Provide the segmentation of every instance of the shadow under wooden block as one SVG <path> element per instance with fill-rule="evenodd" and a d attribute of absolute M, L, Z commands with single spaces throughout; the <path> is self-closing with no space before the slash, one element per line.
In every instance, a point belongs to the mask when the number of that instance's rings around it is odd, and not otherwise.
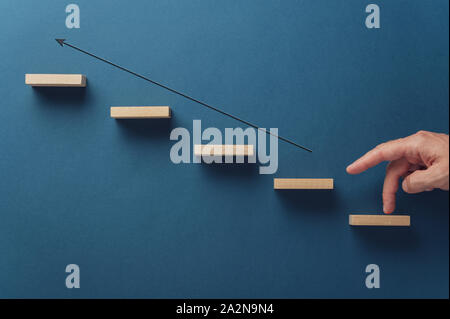
<path fill-rule="evenodd" d="M 411 226 L 410 217 L 409 215 L 384 215 L 380 214 L 378 215 L 356 214 L 349 214 L 349 225 L 354 226 L 404 226 L 408 227 Z"/>
<path fill-rule="evenodd" d="M 421 240 L 419 232 L 413 226 L 409 227 L 385 227 L 379 226 L 377 227 L 351 226 L 351 235 L 353 238 L 353 248 L 368 251 L 375 253 L 379 253 L 382 255 L 400 252 L 401 253 L 417 251 L 421 244 Z"/>
<path fill-rule="evenodd" d="M 274 178 L 274 189 L 277 190 L 330 190 L 334 189 L 334 180 L 330 178 Z"/>
<path fill-rule="evenodd" d="M 133 140 L 143 138 L 145 139 L 150 138 L 168 138 L 165 142 L 167 145 L 171 146 L 169 139 L 170 133 L 174 126 L 174 122 L 170 119 L 149 120 L 147 119 L 117 119 L 117 125 L 124 136 Z"/>
<path fill-rule="evenodd" d="M 30 85 L 34 87 L 86 87 L 86 77 L 81 74 L 25 74 L 25 84 Z"/>
<path fill-rule="evenodd" d="M 336 191 L 326 190 L 305 189 L 301 191 L 288 189 L 281 191 L 275 191 L 276 196 L 281 202 L 285 211 L 297 214 L 302 213 L 309 213 L 332 214 L 340 210 L 339 198 Z"/>
<path fill-rule="evenodd" d="M 93 96 L 89 92 L 88 87 L 33 87 L 33 93 L 38 101 L 40 101 L 41 106 L 47 108 L 54 108 L 63 109 L 61 108 L 63 105 L 66 111 L 68 106 L 78 110 L 82 107 L 93 103 Z"/>

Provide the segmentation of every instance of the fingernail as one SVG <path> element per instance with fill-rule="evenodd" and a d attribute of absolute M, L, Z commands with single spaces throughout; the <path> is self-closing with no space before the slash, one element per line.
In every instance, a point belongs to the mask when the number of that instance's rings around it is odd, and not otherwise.
<path fill-rule="evenodd" d="M 383 212 L 386 214 L 390 214 L 392 213 L 384 208 L 386 207 L 383 207 Z"/>

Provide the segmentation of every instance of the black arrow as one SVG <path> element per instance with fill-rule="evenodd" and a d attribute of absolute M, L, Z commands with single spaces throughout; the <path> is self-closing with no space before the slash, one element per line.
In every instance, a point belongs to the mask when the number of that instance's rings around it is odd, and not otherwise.
<path fill-rule="evenodd" d="M 233 115 L 219 109 L 201 101 L 191 97 L 167 86 L 157 82 L 137 73 L 125 68 L 120 66 L 105 59 L 97 56 L 68 43 L 67 43 L 65 39 L 55 39 L 62 48 L 65 45 L 99 60 L 102 61 L 119 69 L 149 82 L 165 89 L 208 108 L 234 119 L 249 126 L 259 130 L 275 137 L 281 140 L 305 150 L 309 152 L 313 151 L 292 141 L 275 134 L 249 122 L 241 119 Z"/>

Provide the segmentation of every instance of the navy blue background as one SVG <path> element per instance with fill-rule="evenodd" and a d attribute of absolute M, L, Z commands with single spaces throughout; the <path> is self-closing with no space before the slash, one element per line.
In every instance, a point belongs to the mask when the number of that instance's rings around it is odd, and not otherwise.
<path fill-rule="evenodd" d="M 382 212 L 381 193 L 385 164 L 356 177 L 345 173 L 345 166 L 378 143 L 412 134 L 421 129 L 448 133 L 449 100 L 448 0 L 373 1 L 381 7 L 381 30 L 365 28 L 365 1 L 285 1 L 228 0 L 76 1 L 81 10 L 81 29 L 65 28 L 65 1 L 0 1 L 0 97 L 0 297 L 268 297 L 272 298 L 322 297 L 385 298 L 396 297 L 448 297 L 449 279 L 448 192 L 437 191 L 412 196 L 399 192 L 397 210 L 412 215 L 412 227 L 399 229 L 372 228 L 356 229 L 348 226 L 348 213 Z M 278 173 L 260 176 L 256 165 L 173 164 L 169 158 L 171 128 L 182 126 L 191 129 L 193 119 L 202 119 L 202 127 L 236 127 L 239 123 L 206 109 L 55 42 L 54 37 L 64 37 L 73 44 L 266 127 L 279 127 L 279 133 L 313 149 L 312 155 L 280 141 Z M 109 107 L 113 105 L 171 105 L 174 117 L 168 122 L 120 122 L 109 118 Z M 89 86 L 85 89 L 34 89 L 24 84 L 24 73 L 86 73 Z M 274 192 L 272 179 L 276 177 L 335 177 L 335 190 L 328 192 Z M 364 286 L 366 264 L 377 263 L 381 270 L 381 288 L 369 290 Z M 65 265 L 74 263 L 81 267 L 81 290 L 65 288 Z"/>

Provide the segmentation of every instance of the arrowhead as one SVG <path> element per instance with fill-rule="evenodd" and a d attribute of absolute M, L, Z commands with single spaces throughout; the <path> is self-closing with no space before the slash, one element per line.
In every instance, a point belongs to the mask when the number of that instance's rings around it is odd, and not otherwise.
<path fill-rule="evenodd" d="M 64 43 L 65 39 L 55 39 L 62 48 L 65 43 L 65 41 Z"/>

